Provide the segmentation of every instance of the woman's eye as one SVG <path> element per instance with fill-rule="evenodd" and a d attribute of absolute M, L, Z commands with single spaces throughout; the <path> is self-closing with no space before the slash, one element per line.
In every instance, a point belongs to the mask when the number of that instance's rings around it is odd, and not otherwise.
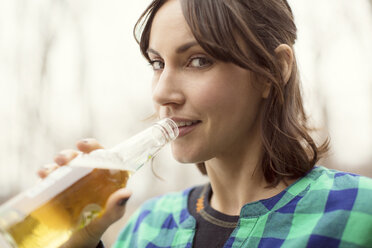
<path fill-rule="evenodd" d="M 158 60 L 153 60 L 155 61 L 151 61 L 150 63 L 153 68 L 153 70 L 160 70 L 164 68 L 164 64 L 163 62 Z"/>
<path fill-rule="evenodd" d="M 199 57 L 191 59 L 190 64 L 189 62 L 189 66 L 194 67 L 205 67 L 210 65 L 211 63 L 212 62 L 208 59 L 204 57 Z"/>

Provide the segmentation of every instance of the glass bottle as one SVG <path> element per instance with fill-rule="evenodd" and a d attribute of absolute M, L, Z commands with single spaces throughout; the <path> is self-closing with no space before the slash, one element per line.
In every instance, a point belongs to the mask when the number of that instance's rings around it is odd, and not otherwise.
<path fill-rule="evenodd" d="M 178 125 L 170 119 L 163 119 L 126 141 L 110 149 L 100 149 L 87 154 L 82 154 L 70 162 L 68 166 L 60 167 L 34 187 L 21 193 L 0 206 L 0 248 L 53 248 L 61 246 L 70 238 L 73 233 L 86 226 L 94 218 L 102 214 L 107 199 L 113 192 L 125 186 L 131 174 L 137 170 L 158 153 L 160 149 L 178 136 Z"/>

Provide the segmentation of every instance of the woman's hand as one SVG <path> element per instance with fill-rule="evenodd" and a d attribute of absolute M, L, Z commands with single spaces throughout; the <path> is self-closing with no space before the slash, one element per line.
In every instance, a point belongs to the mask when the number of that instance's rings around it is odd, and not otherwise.
<path fill-rule="evenodd" d="M 130 190 L 124 188 L 118 190 L 111 195 L 106 202 L 105 211 L 101 216 L 96 218 L 88 225 L 84 228 L 73 234 L 69 241 L 62 246 L 64 248 L 93 248 L 97 246 L 103 234 L 109 226 L 118 220 L 124 215 L 126 203 L 131 194 Z M 42 178 L 46 177 L 54 170 L 61 166 L 65 166 L 79 154 L 79 152 L 75 150 L 70 149 L 68 150 L 64 150 L 55 156 L 54 161 L 55 163 L 47 165 L 38 171 L 38 175 Z M 85 139 L 77 142 L 77 147 L 80 152 L 89 153 L 94 150 L 104 148 L 94 139 Z"/>

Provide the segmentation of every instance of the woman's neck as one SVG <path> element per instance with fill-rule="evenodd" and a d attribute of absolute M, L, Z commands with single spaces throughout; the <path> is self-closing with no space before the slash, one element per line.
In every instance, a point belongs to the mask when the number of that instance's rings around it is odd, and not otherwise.
<path fill-rule="evenodd" d="M 252 149 L 245 149 L 245 152 L 238 152 L 222 158 L 214 158 L 205 162 L 206 168 L 213 192 L 210 204 L 216 210 L 229 215 L 239 215 L 241 209 L 245 204 L 263 199 L 269 198 L 279 193 L 288 186 L 283 182 L 279 183 L 276 187 L 267 187 L 268 185 L 261 169 L 260 170 L 261 147 L 256 145 L 257 146 L 252 146 Z"/>

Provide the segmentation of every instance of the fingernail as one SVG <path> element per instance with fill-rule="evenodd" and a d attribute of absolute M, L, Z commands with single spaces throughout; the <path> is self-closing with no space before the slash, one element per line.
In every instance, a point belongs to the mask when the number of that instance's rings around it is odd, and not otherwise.
<path fill-rule="evenodd" d="M 60 157 L 65 157 L 63 158 L 67 157 L 65 152 L 62 152 L 58 153 L 59 158 Z"/>
<path fill-rule="evenodd" d="M 48 170 L 51 168 L 51 165 L 47 164 L 48 165 L 44 165 L 39 169 L 43 171 Z"/>
<path fill-rule="evenodd" d="M 86 144 L 90 142 L 89 141 L 88 139 L 83 139 L 82 142 Z"/>
<path fill-rule="evenodd" d="M 62 165 L 66 163 L 67 156 L 65 155 L 67 154 L 59 153 L 55 159 L 55 162 L 60 165 Z"/>
<path fill-rule="evenodd" d="M 130 198 L 127 198 L 119 200 L 117 204 L 119 205 L 117 206 L 124 206 L 129 199 Z"/>

